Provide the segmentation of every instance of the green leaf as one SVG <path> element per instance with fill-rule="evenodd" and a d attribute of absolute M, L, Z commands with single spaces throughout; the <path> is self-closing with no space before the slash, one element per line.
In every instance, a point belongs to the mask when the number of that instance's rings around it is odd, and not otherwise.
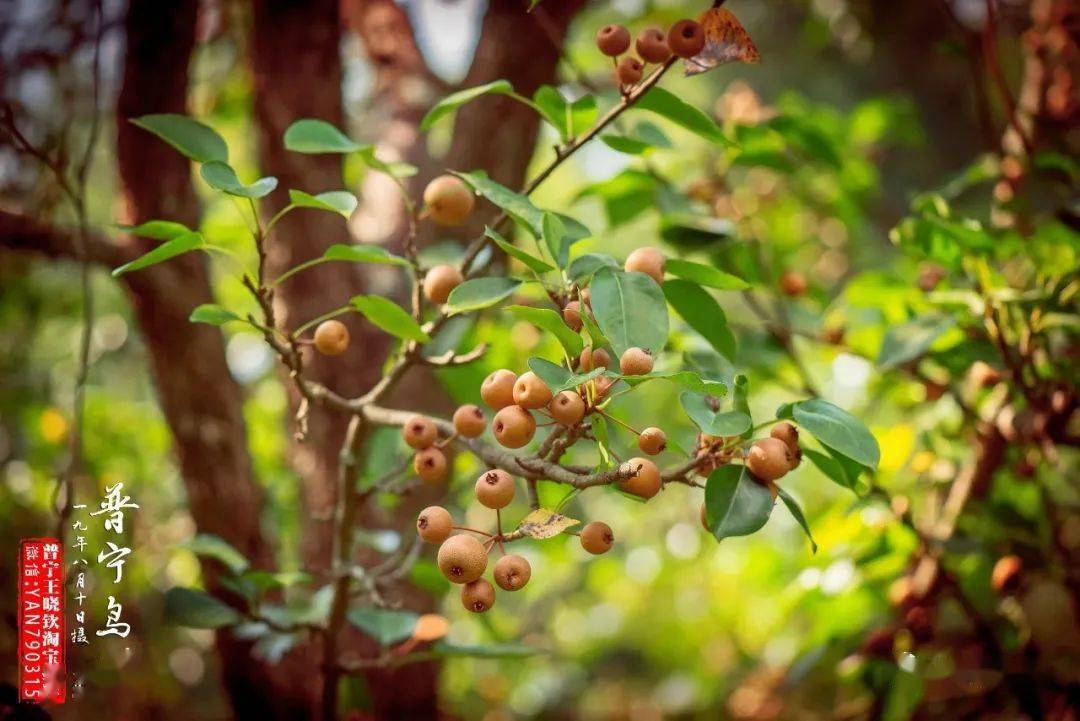
<path fill-rule="evenodd" d="M 580 314 L 583 322 L 584 329 L 587 333 L 590 340 L 590 344 L 595 348 L 607 347 L 612 346 L 610 342 L 599 328 L 595 321 L 591 312 L 584 312 Z"/>
<path fill-rule="evenodd" d="M 432 651 L 436 656 L 464 656 L 491 659 L 501 659 L 522 658 L 547 653 L 545 650 L 523 644 L 515 644 L 509 643 L 482 645 L 464 645 L 443 641 L 433 644 Z"/>
<path fill-rule="evenodd" d="M 368 245 L 357 245 L 335 244 L 325 251 L 323 257 L 328 260 L 393 265 L 408 267 L 412 265 L 408 260 L 390 253 L 380 246 Z"/>
<path fill-rule="evenodd" d="M 494 306 L 512 294 L 522 285 L 521 281 L 503 277 L 483 277 L 468 280 L 458 286 L 450 293 L 447 304 L 448 311 L 452 315 L 460 313 L 470 312 Z"/>
<path fill-rule="evenodd" d="M 397 337 L 422 343 L 426 343 L 431 340 L 409 313 L 387 297 L 372 295 L 360 295 L 352 298 L 349 302 L 371 322 L 381 329 Z"/>
<path fill-rule="evenodd" d="M 347 614 L 348 621 L 384 646 L 393 644 L 411 637 L 416 626 L 418 614 L 412 612 L 368 607 L 350 608 Z"/>
<path fill-rule="evenodd" d="M 669 329 L 668 315 L 663 293 L 651 277 L 641 273 L 626 273 L 613 269 L 603 268 L 596 273 L 590 285 L 592 310 L 602 333 L 609 339 L 617 354 L 621 355 L 627 348 L 637 347 L 657 353 L 666 345 Z"/>
<path fill-rule="evenodd" d="M 685 322 L 706 339 L 721 355 L 730 360 L 734 359 L 736 351 L 734 336 L 727 324 L 726 315 L 716 300 L 698 284 L 687 280 L 676 279 L 666 281 L 663 285 L 663 292 L 668 301 Z"/>
<path fill-rule="evenodd" d="M 651 380 L 665 380 L 694 392 L 718 397 L 726 394 L 727 390 L 725 384 L 717 381 L 703 379 L 691 371 L 686 370 L 680 371 L 654 372 L 644 375 L 622 377 L 632 387 Z"/>
<path fill-rule="evenodd" d="M 842 487 L 851 490 L 855 490 L 856 482 L 860 466 L 854 466 L 854 474 L 847 468 L 838 459 L 810 448 L 803 448 L 802 452 L 825 476 Z"/>
<path fill-rule="evenodd" d="M 220 537 L 210 534 L 199 534 L 183 544 L 185 548 L 197 555 L 215 559 L 221 562 L 235 574 L 242 574 L 249 566 L 249 562 L 238 550 Z"/>
<path fill-rule="evenodd" d="M 795 499 L 786 491 L 781 487 L 777 487 L 779 497 L 792 515 L 804 531 L 811 545 L 812 552 L 816 554 L 818 547 L 812 535 L 809 525 L 801 508 Z"/>
<path fill-rule="evenodd" d="M 485 235 L 489 238 L 500 248 L 509 255 L 517 259 L 538 274 L 542 274 L 548 272 L 553 271 L 555 268 L 542 260 L 515 246 L 504 238 L 501 234 L 489 227 L 485 227 Z"/>
<path fill-rule="evenodd" d="M 566 101 L 559 90 L 549 85 L 543 85 L 533 94 L 533 101 L 541 115 L 546 121 L 554 127 L 564 141 L 569 139 L 569 129 L 567 120 L 568 114 L 568 106 Z"/>
<path fill-rule="evenodd" d="M 397 179 L 402 179 L 414 176 L 420 171 L 416 166 L 400 161 L 384 161 L 377 157 L 374 146 L 366 146 L 360 149 L 359 154 L 363 161 L 369 168 L 388 175 Z"/>
<path fill-rule="evenodd" d="M 791 417 L 800 428 L 804 429 L 826 446 L 864 466 L 873 469 L 877 467 L 880 457 L 880 449 L 876 439 L 859 419 L 846 411 L 822 399 L 811 399 L 791 404 Z"/>
<path fill-rule="evenodd" d="M 297 190 L 289 190 L 289 197 L 292 204 L 298 207 L 318 209 L 338 213 L 346 217 L 350 216 L 356 209 L 358 202 L 355 195 L 347 191 L 330 191 L 314 195 Z"/>
<path fill-rule="evenodd" d="M 212 187 L 234 196 L 254 199 L 261 198 L 267 195 L 277 187 L 278 181 L 273 177 L 263 177 L 249 185 L 243 184 L 237 176 L 233 168 L 224 162 L 212 161 L 201 165 L 200 173 L 204 180 Z"/>
<path fill-rule="evenodd" d="M 427 131 L 436 122 L 443 117 L 453 113 L 461 106 L 486 94 L 514 95 L 514 89 L 507 80 L 501 79 L 486 84 L 462 90 L 448 95 L 433 106 L 423 118 L 420 127 L 422 131 Z"/>
<path fill-rule="evenodd" d="M 944 315 L 927 315 L 915 319 L 905 324 L 890 326 L 885 334 L 876 362 L 881 368 L 894 368 L 917 358 L 924 354 L 937 339 L 954 325 L 952 318 Z"/>
<path fill-rule="evenodd" d="M 583 385 L 588 382 L 603 375 L 610 375 L 605 368 L 600 367 L 585 373 L 572 375 L 561 384 L 559 386 L 551 388 L 552 392 L 556 393 Z"/>
<path fill-rule="evenodd" d="M 712 436 L 725 437 L 740 436 L 752 427 L 751 417 L 739 411 L 720 412 L 714 411 L 710 408 L 704 395 L 690 391 L 680 394 L 680 403 L 686 413 L 702 432 Z"/>
<path fill-rule="evenodd" d="M 900 669 L 896 669 L 896 673 L 889 685 L 888 694 L 882 714 L 882 721 L 908 721 L 913 718 L 925 694 L 925 686 L 921 677 L 914 673 Z"/>
<path fill-rule="evenodd" d="M 549 212 L 543 212 L 541 228 L 543 240 L 551 255 L 556 261 L 560 267 L 565 267 L 566 262 L 562 257 L 562 251 L 565 234 L 565 226 L 556 214 Z"/>
<path fill-rule="evenodd" d="M 706 482 L 706 508 L 707 524 L 717 539 L 748 535 L 762 528 L 768 520 L 774 505 L 770 490 L 766 486 L 754 479 L 751 473 L 743 465 L 725 465 L 713 471 Z"/>
<path fill-rule="evenodd" d="M 605 254 L 590 253 L 580 256 L 570 263 L 567 272 L 571 280 L 579 283 L 585 279 L 589 278 L 602 268 L 606 267 L 616 269 L 620 267 L 617 261 L 612 257 Z"/>
<path fill-rule="evenodd" d="M 202 236 L 196 232 L 187 232 L 163 243 L 147 253 L 113 270 L 111 274 L 115 277 L 160 263 L 195 249 L 202 247 L 204 243 Z"/>
<path fill-rule="evenodd" d="M 526 320 L 536 326 L 552 333 L 558 340 L 570 358 L 575 358 L 582 352 L 584 344 L 580 335 L 568 327 L 560 314 L 551 309 L 514 305 L 507 308 L 514 316 Z"/>
<path fill-rule="evenodd" d="M 580 97 L 569 105 L 569 136 L 577 138 L 592 128 L 599 116 L 598 107 L 594 96 L 587 94 Z"/>
<path fill-rule="evenodd" d="M 665 134 L 654 124 L 647 122 L 639 122 L 628 135 L 616 135 L 610 134 L 601 136 L 601 141 L 618 152 L 635 155 L 641 155 L 658 148 L 671 148 L 672 144 Z"/>
<path fill-rule="evenodd" d="M 734 410 L 742 413 L 748 417 L 750 417 L 752 422 L 753 417 L 749 407 L 749 380 L 747 376 L 743 374 L 736 374 L 733 378 L 733 392 L 732 405 Z M 748 430 L 742 434 L 742 437 L 749 438 L 752 430 Z"/>
<path fill-rule="evenodd" d="M 684 214 L 664 215 L 661 219 L 660 235 L 663 239 L 676 246 L 686 248 L 713 247 L 720 241 L 735 237 L 736 231 L 735 226 L 730 220 L 708 216 L 697 216 Z"/>
<path fill-rule="evenodd" d="M 152 220 L 135 226 L 123 225 L 116 226 L 121 230 L 136 236 L 158 240 L 170 240 L 184 234 L 193 232 L 183 224 L 165 220 Z"/>
<path fill-rule="evenodd" d="M 223 138 L 211 128 L 187 116 L 178 114 L 151 114 L 131 119 L 133 124 L 156 135 L 188 158 L 200 162 L 220 161 L 225 163 L 228 159 L 228 148 Z"/>
<path fill-rule="evenodd" d="M 245 322 L 244 319 L 232 312 L 216 304 L 202 304 L 194 309 L 189 317 L 189 322 L 194 322 L 220 326 L 228 322 L 235 321 Z"/>
<path fill-rule="evenodd" d="M 688 281 L 692 281 L 701 285 L 721 290 L 742 290 L 750 287 L 749 283 L 737 277 L 719 270 L 714 267 L 698 263 L 675 258 L 667 259 L 665 267 L 666 272 Z"/>
<path fill-rule="evenodd" d="M 188 628 L 214 629 L 232 625 L 238 623 L 242 617 L 236 610 L 204 592 L 194 589 L 177 587 L 168 590 L 165 595 L 164 614 L 167 623 Z"/>
<path fill-rule="evenodd" d="M 484 171 L 474 171 L 469 173 L 454 173 L 472 187 L 478 194 L 487 199 L 506 212 L 529 231 L 534 237 L 541 238 L 542 232 L 543 212 L 531 203 L 528 197 L 510 189 L 490 179 Z"/>
<path fill-rule="evenodd" d="M 301 119 L 293 123 L 286 131 L 284 135 L 284 145 L 287 150 L 308 154 L 343 153 L 350 153 L 362 150 L 369 147 L 355 142 L 333 125 L 325 121 L 316 119 Z"/>
<path fill-rule="evenodd" d="M 730 141 L 725 137 L 720 127 L 707 115 L 696 107 L 685 102 L 672 93 L 660 87 L 654 87 L 637 102 L 637 107 L 653 112 L 711 142 L 727 146 Z"/>
<path fill-rule="evenodd" d="M 554 392 L 554 388 L 560 388 L 566 384 L 574 375 L 571 371 L 564 367 L 542 358 L 534 357 L 529 359 L 528 364 L 529 368 Z"/>

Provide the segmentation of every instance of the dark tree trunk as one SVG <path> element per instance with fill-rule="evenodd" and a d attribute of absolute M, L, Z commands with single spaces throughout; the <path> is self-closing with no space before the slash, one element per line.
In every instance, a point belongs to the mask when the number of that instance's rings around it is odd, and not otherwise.
<path fill-rule="evenodd" d="M 198 532 L 218 535 L 239 549 L 257 567 L 272 568 L 273 551 L 260 526 L 264 497 L 253 475 L 242 414 L 241 390 L 226 366 L 223 338 L 218 328 L 187 321 L 193 307 L 213 300 L 205 258 L 193 253 L 126 277 L 128 291 L 146 345 L 163 412 L 175 438 L 175 450 Z M 127 18 L 127 57 L 117 111 L 117 155 L 124 202 L 124 222 L 136 223 L 157 218 L 175 219 L 193 227 L 198 223 L 198 207 L 191 185 L 189 162 L 160 140 L 128 123 L 130 118 L 149 113 L 186 113 L 187 61 L 193 48 L 197 0 L 182 0 L 165 6 L 154 0 L 131 0 Z M 251 657 L 251 644 L 221 630 L 216 638 L 224 684 L 237 719 L 304 719 L 310 688 L 291 666 L 296 659 L 275 667 Z M 214 566 L 204 565 L 209 590 L 220 593 Z"/>

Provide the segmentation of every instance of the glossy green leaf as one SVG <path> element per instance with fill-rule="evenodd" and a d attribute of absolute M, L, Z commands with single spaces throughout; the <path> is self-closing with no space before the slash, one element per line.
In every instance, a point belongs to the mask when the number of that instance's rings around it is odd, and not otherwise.
<path fill-rule="evenodd" d="M 753 420 L 753 416 L 749 407 L 749 380 L 747 376 L 743 374 L 735 374 L 732 380 L 732 406 L 735 411 L 742 413 Z M 745 438 L 750 438 L 751 432 L 749 429 L 741 435 Z"/>
<path fill-rule="evenodd" d="M 718 397 L 726 394 L 727 388 L 722 382 L 702 379 L 692 371 L 685 370 L 681 371 L 653 372 L 646 375 L 632 376 L 623 376 L 624 381 L 633 386 L 652 380 L 664 380 L 694 392 Z"/>
<path fill-rule="evenodd" d="M 688 325 L 700 334 L 721 354 L 730 360 L 734 359 L 736 351 L 734 336 L 727 324 L 726 314 L 715 299 L 698 284 L 687 280 L 676 279 L 666 281 L 663 285 L 663 292 L 667 300 Z"/>
<path fill-rule="evenodd" d="M 392 254 L 380 246 L 368 245 L 357 245 L 335 244 L 325 251 L 323 257 L 328 260 L 393 265 L 408 267 L 412 264 L 406 259 Z"/>
<path fill-rule="evenodd" d="M 290 202 L 297 207 L 318 209 L 338 213 L 346 217 L 350 216 L 356 209 L 358 201 L 355 195 L 347 191 L 330 191 L 314 195 L 297 190 L 289 190 Z"/>
<path fill-rule="evenodd" d="M 589 278 L 599 270 L 605 267 L 616 269 L 620 267 L 617 261 L 609 255 L 596 253 L 588 253 L 574 259 L 569 265 L 567 272 L 572 281 L 579 282 Z"/>
<path fill-rule="evenodd" d="M 790 404 L 790 417 L 799 427 L 809 433 L 831 449 L 862 465 L 872 469 L 876 468 L 880 458 L 880 449 L 877 441 L 863 423 L 853 415 L 829 402 L 822 399 L 812 399 Z"/>
<path fill-rule="evenodd" d="M 263 177 L 250 184 L 245 184 L 240 181 L 233 168 L 224 162 L 214 161 L 201 165 L 200 172 L 202 178 L 213 188 L 234 196 L 255 199 L 265 197 L 277 187 L 278 181 L 273 177 Z"/>
<path fill-rule="evenodd" d="M 216 304 L 202 304 L 194 309 L 189 317 L 189 321 L 211 325 L 220 326 L 232 321 L 244 321 L 244 319 L 232 312 Z"/>
<path fill-rule="evenodd" d="M 802 528 L 810 543 L 813 553 L 817 552 L 818 547 L 814 539 L 808 522 L 801 508 L 795 499 L 783 488 L 779 486 L 777 488 L 779 497 L 791 514 Z"/>
<path fill-rule="evenodd" d="M 400 161 L 384 161 L 377 156 L 374 146 L 366 146 L 360 149 L 359 154 L 365 164 L 370 168 L 374 170 L 388 175 L 399 180 L 414 176 L 420 171 L 416 166 Z"/>
<path fill-rule="evenodd" d="M 189 251 L 202 247 L 204 243 L 202 236 L 195 232 L 187 232 L 163 243 L 147 253 L 113 270 L 112 274 L 115 278 L 126 273 L 142 269 L 166 261 Z"/>
<path fill-rule="evenodd" d="M 893 368 L 918 358 L 924 354 L 938 338 L 954 325 L 952 318 L 944 315 L 926 315 L 903 324 L 890 326 L 885 334 L 876 362 L 881 368 Z"/>
<path fill-rule="evenodd" d="M 521 281 L 503 277 L 484 277 L 468 280 L 455 288 L 450 294 L 447 304 L 448 311 L 452 314 L 470 312 L 494 306 L 511 295 L 522 285 Z"/>
<path fill-rule="evenodd" d="M 369 147 L 355 142 L 349 138 L 340 130 L 333 125 L 325 121 L 316 119 L 302 119 L 294 122 L 286 131 L 284 135 L 284 144 L 287 150 L 308 154 L 347 153 L 359 151 Z"/>
<path fill-rule="evenodd" d="M 828 478 L 839 485 L 850 490 L 855 490 L 859 466 L 854 466 L 854 474 L 837 459 L 828 454 L 809 448 L 803 448 L 802 451 L 804 456 Z"/>
<path fill-rule="evenodd" d="M 676 258 L 668 258 L 665 267 L 667 273 L 697 284 L 721 290 L 742 290 L 750 287 L 749 283 L 737 277 L 719 270 L 715 267 Z"/>
<path fill-rule="evenodd" d="M 749 430 L 752 425 L 751 418 L 746 414 L 739 411 L 718 412 L 712 410 L 705 395 L 699 393 L 687 391 L 680 394 L 680 403 L 686 413 L 702 432 L 710 435 L 722 437 L 738 436 Z"/>
<path fill-rule="evenodd" d="M 660 236 L 666 241 L 678 247 L 690 249 L 714 247 L 718 242 L 735 237 L 736 231 L 734 224 L 729 219 L 682 214 L 666 215 L 661 218 Z"/>
<path fill-rule="evenodd" d="M 386 297 L 373 295 L 360 295 L 352 298 L 349 302 L 371 322 L 381 329 L 399 338 L 425 343 L 431 340 L 409 313 L 400 306 Z"/>
<path fill-rule="evenodd" d="M 474 171 L 469 173 L 454 173 L 472 187 L 477 193 L 505 211 L 537 238 L 542 237 L 543 212 L 533 204 L 526 196 L 516 192 L 490 179 L 484 171 Z"/>
<path fill-rule="evenodd" d="M 218 536 L 210 534 L 199 534 L 182 544 L 183 547 L 199 556 L 216 559 L 222 563 L 235 574 L 242 574 L 249 566 L 249 562 L 239 551 L 223 539 Z"/>
<path fill-rule="evenodd" d="M 424 131 L 429 130 L 434 123 L 446 116 L 453 113 L 459 108 L 475 99 L 487 94 L 514 95 L 514 89 L 507 80 L 501 79 L 486 84 L 465 89 L 448 95 L 433 106 L 422 119 L 420 128 Z"/>
<path fill-rule="evenodd" d="M 669 318 L 663 292 L 650 277 L 641 273 L 626 273 L 613 269 L 603 268 L 596 273 L 590 286 L 592 307 L 595 318 L 603 334 L 609 339 L 617 354 L 621 355 L 627 348 L 638 347 L 659 353 L 666 344 L 669 331 Z"/>
<path fill-rule="evenodd" d="M 567 326 L 561 315 L 552 309 L 515 305 L 506 307 L 514 316 L 525 320 L 540 328 L 546 330 L 555 336 L 570 358 L 575 358 L 582 352 L 584 344 L 580 335 Z"/>
<path fill-rule="evenodd" d="M 638 102 L 636 107 L 651 111 L 713 143 L 725 145 L 730 143 L 715 121 L 697 107 L 685 102 L 672 93 L 661 87 L 653 87 Z"/>
<path fill-rule="evenodd" d="M 542 233 L 542 238 L 552 257 L 555 258 L 560 267 L 565 267 L 566 263 L 561 260 L 563 244 L 566 233 L 565 226 L 561 220 L 556 214 L 549 212 L 543 212 L 541 227 Z"/>
<path fill-rule="evenodd" d="M 543 118 L 556 130 L 563 141 L 569 139 L 568 104 L 558 89 L 549 85 L 543 85 L 533 94 L 533 101 Z"/>
<path fill-rule="evenodd" d="M 654 124 L 647 122 L 639 122 L 627 135 L 606 134 L 601 136 L 601 141 L 617 152 L 634 155 L 642 155 L 658 148 L 671 148 L 672 144 L 665 134 Z"/>
<path fill-rule="evenodd" d="M 164 614 L 167 623 L 188 628 L 214 629 L 232 625 L 242 620 L 241 615 L 234 609 L 206 593 L 196 589 L 176 587 L 168 590 L 165 595 Z"/>
<path fill-rule="evenodd" d="M 118 229 L 135 236 L 159 240 L 169 240 L 194 231 L 180 223 L 164 220 L 152 220 L 135 226 L 127 225 L 118 225 Z"/>
<path fill-rule="evenodd" d="M 774 505 L 770 490 L 755 479 L 743 465 L 726 465 L 714 470 L 707 479 L 705 497 L 707 524 L 717 539 L 748 535 L 762 528 L 768 520 Z"/>
<path fill-rule="evenodd" d="M 349 609 L 347 616 L 348 621 L 384 646 L 391 645 L 411 637 L 415 629 L 419 615 L 413 612 L 371 607 L 358 607 Z"/>
<path fill-rule="evenodd" d="M 500 248 L 509 255 L 518 260 L 538 274 L 542 274 L 555 270 L 555 267 L 517 247 L 508 241 L 500 234 L 490 227 L 485 227 L 485 235 L 489 238 Z"/>
<path fill-rule="evenodd" d="M 188 158 L 200 162 L 220 161 L 225 163 L 228 159 L 228 148 L 223 138 L 211 128 L 187 116 L 178 114 L 151 114 L 131 119 L 131 123 L 156 135 Z"/>
<path fill-rule="evenodd" d="M 563 366 L 554 363 L 542 358 L 533 357 L 529 359 L 528 364 L 529 368 L 552 390 L 563 387 L 574 375 L 571 371 Z"/>
<path fill-rule="evenodd" d="M 576 138 L 581 136 L 593 127 L 599 117 L 599 113 L 595 97 L 586 93 L 569 104 L 569 135 Z"/>

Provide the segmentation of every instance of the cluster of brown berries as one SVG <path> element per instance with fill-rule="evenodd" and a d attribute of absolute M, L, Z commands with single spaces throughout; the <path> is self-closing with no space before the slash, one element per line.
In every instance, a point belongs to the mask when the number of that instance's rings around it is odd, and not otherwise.
<path fill-rule="evenodd" d="M 624 90 L 641 82 L 646 64 L 664 64 L 674 55 L 683 58 L 690 58 L 696 55 L 704 48 L 706 40 L 704 29 L 694 20 L 684 19 L 672 25 L 666 35 L 660 28 L 653 27 L 647 28 L 640 33 L 634 42 L 638 58 L 628 54 L 620 59 L 630 48 L 631 38 L 629 30 L 622 25 L 614 24 L 602 27 L 597 33 L 596 44 L 601 53 L 615 59 L 615 72 L 618 83 Z"/>
<path fill-rule="evenodd" d="M 775 482 L 800 465 L 802 456 L 798 441 L 798 431 L 791 423 L 784 421 L 771 428 L 770 437 L 756 440 L 746 452 L 744 463 L 755 479 L 768 488 L 775 501 L 778 491 Z M 698 473 L 707 477 L 714 469 L 731 461 L 736 456 L 735 439 L 700 434 L 698 446 L 699 458 L 706 457 L 698 467 Z M 708 530 L 704 503 L 701 508 L 701 520 Z"/>

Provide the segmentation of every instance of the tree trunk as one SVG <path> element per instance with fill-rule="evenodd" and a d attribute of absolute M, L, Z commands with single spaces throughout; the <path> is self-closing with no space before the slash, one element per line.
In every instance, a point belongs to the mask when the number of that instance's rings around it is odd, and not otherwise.
<path fill-rule="evenodd" d="M 239 549 L 257 567 L 272 568 L 274 553 L 259 524 L 265 498 L 254 478 L 242 412 L 241 390 L 227 368 L 223 339 L 219 328 L 188 322 L 193 307 L 213 300 L 205 257 L 192 253 L 125 277 L 131 301 L 146 345 L 162 409 L 174 436 L 177 457 L 198 532 L 218 535 Z M 198 206 L 191 187 L 189 162 L 164 143 L 128 122 L 130 118 L 149 113 L 186 112 L 187 62 L 193 48 L 197 0 L 181 0 L 164 7 L 154 0 L 131 0 L 127 18 L 127 57 L 117 111 L 117 153 L 124 205 L 124 222 L 135 223 L 157 218 L 177 220 L 193 227 L 198 223 Z M 292 659 L 275 667 L 251 657 L 251 642 L 239 640 L 227 631 L 218 631 L 216 639 L 224 685 L 237 719 L 302 719 L 309 706 L 311 689 L 295 666 L 303 666 L 302 659 Z M 203 564 L 209 590 L 221 593 L 214 564 Z"/>

